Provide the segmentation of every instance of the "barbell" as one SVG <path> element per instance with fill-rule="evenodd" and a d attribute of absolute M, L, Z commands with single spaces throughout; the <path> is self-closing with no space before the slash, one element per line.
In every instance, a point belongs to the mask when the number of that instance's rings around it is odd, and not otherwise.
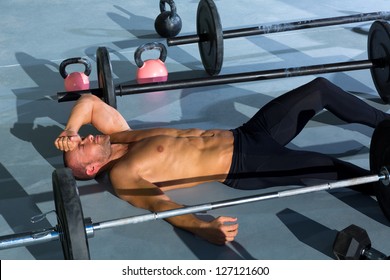
<path fill-rule="evenodd" d="M 383 21 L 375 21 L 370 28 L 367 42 L 368 54 L 368 60 L 351 61 L 317 65 L 294 67 L 288 68 L 239 73 L 182 80 L 142 84 L 131 84 L 114 86 L 109 55 L 108 50 L 104 47 L 99 47 L 96 53 L 98 80 L 98 88 L 80 91 L 60 92 L 57 93 L 58 102 L 71 101 L 77 100 L 82 94 L 91 93 L 103 99 L 106 103 L 115 108 L 117 107 L 116 95 L 120 96 L 150 92 L 159 91 L 216 85 L 275 79 L 326 73 L 371 69 L 371 75 L 378 93 L 384 102 L 389 103 L 390 93 L 390 23 Z"/>
<path fill-rule="evenodd" d="M 69 168 L 59 168 L 53 171 L 52 177 L 54 200 L 58 224 L 54 227 L 30 232 L 0 236 L 0 249 L 7 249 L 58 240 L 61 242 L 65 259 L 90 259 L 88 238 L 93 237 L 96 231 L 126 225 L 163 219 L 176 216 L 194 213 L 198 213 L 220 208 L 292 196 L 353 186 L 362 184 L 375 183 L 374 188 L 379 205 L 386 217 L 390 220 L 390 174 L 388 170 L 390 161 L 390 120 L 385 120 L 378 125 L 373 134 L 370 145 L 370 168 L 373 175 L 369 175 L 355 178 L 337 181 L 306 187 L 291 189 L 263 194 L 184 207 L 177 209 L 145 214 L 93 223 L 90 218 L 84 218 L 83 212 L 75 178 Z"/>
<path fill-rule="evenodd" d="M 198 5 L 196 21 L 196 26 L 197 34 L 168 38 L 167 45 L 171 46 L 195 43 L 197 42 L 202 63 L 206 71 L 210 75 L 215 75 L 219 74 L 223 64 L 224 46 L 224 39 L 236 38 L 245 36 L 262 35 L 281 32 L 337 25 L 359 22 L 363 22 L 377 20 L 386 20 L 390 19 L 390 12 L 383 11 L 357 14 L 348 16 L 344 16 L 292 22 L 269 25 L 256 26 L 223 31 L 218 11 L 216 6 L 213 0 L 201 0 Z"/>

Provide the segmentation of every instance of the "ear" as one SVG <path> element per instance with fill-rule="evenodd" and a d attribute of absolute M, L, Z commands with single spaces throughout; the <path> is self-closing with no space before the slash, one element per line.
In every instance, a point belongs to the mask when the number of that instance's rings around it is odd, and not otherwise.
<path fill-rule="evenodd" d="M 92 176 L 96 175 L 96 174 L 98 170 L 98 167 L 97 169 L 94 163 L 90 163 L 92 164 L 87 165 L 86 169 L 86 173 L 88 176 Z"/>

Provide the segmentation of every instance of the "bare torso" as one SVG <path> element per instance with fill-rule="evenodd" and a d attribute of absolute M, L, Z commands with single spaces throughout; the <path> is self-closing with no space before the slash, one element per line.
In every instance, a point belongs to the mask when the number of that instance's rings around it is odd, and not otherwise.
<path fill-rule="evenodd" d="M 230 131 L 222 130 L 197 130 L 194 132 L 178 136 L 174 135 L 158 135 L 145 138 L 141 140 L 130 143 L 128 147 L 128 151 L 119 161 L 121 168 L 126 165 L 126 170 L 136 168 L 139 176 L 143 179 L 156 185 L 165 191 L 171 189 L 189 187 L 205 182 L 212 181 L 224 181 L 229 171 L 231 163 L 233 148 L 233 136 Z M 117 165 L 112 168 L 115 169 Z"/>

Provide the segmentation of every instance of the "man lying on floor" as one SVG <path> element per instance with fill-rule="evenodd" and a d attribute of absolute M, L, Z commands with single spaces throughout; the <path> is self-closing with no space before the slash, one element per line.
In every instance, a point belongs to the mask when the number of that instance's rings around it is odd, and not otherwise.
<path fill-rule="evenodd" d="M 91 179 L 101 172 L 108 171 L 112 186 L 119 197 L 138 207 L 157 212 L 184 207 L 169 198 L 164 192 L 168 190 L 191 187 L 205 182 L 216 181 L 237 189 L 255 189 L 280 185 L 305 184 L 305 179 L 314 178 L 329 180 L 338 180 L 369 175 L 369 171 L 359 167 L 324 154 L 308 151 L 297 151 L 285 147 L 293 138 L 299 134 L 312 117 L 325 108 L 344 121 L 350 123 L 359 123 L 374 128 L 383 120 L 390 116 L 350 94 L 323 78 L 318 78 L 308 83 L 274 99 L 258 111 L 248 122 L 237 128 L 230 130 L 218 130 L 158 128 L 141 130 L 132 130 L 120 113 L 92 94 L 83 95 L 74 105 L 65 129 L 55 141 L 56 147 L 64 152 L 64 161 L 66 166 L 72 169 L 74 176 L 79 179 Z M 208 222 L 198 219 L 195 215 L 189 214 L 166 219 L 170 224 L 191 232 L 215 244 L 223 244 L 234 240 L 238 232 L 237 218 L 222 216 Z M 78 134 L 79 129 L 85 124 L 91 124 L 103 134 L 81 138 Z"/>

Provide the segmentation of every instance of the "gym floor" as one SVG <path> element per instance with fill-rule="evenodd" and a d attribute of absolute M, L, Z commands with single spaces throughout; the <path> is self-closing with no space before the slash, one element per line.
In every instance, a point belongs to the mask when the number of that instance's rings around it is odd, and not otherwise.
<path fill-rule="evenodd" d="M 59 64 L 66 58 L 82 56 L 92 61 L 91 87 L 97 87 L 95 56 L 97 47 L 104 46 L 110 50 L 115 83 L 135 83 L 136 66 L 133 53 L 139 45 L 150 42 L 167 42 L 154 31 L 154 21 L 159 12 L 159 0 L 109 1 L 52 1 L 2 0 L 0 4 L 0 91 L 0 177 L 0 236 L 51 227 L 57 224 L 55 213 L 49 213 L 45 219 L 35 224 L 30 223 L 30 217 L 54 210 L 51 175 L 54 169 L 62 166 L 62 155 L 53 145 L 54 138 L 62 131 L 74 102 L 57 103 L 56 93 L 63 90 L 63 80 L 58 71 Z M 347 189 L 339 189 L 214 210 L 200 215 L 207 219 L 221 215 L 237 216 L 240 226 L 239 235 L 235 241 L 225 246 L 212 245 L 184 231 L 176 229 L 164 221 L 155 221 L 97 231 L 94 237 L 89 239 L 91 258 L 97 260 L 174 260 L 214 259 L 326 260 L 335 258 L 332 252 L 332 245 L 337 232 L 352 224 L 366 229 L 372 242 L 372 247 L 390 255 L 390 223 L 381 212 L 375 198 Z M 230 129 L 242 124 L 267 102 L 281 94 L 311 80 L 317 76 L 307 76 L 258 82 L 231 84 L 118 97 L 118 108 L 133 129 L 160 127 L 188 128 L 189 127 Z M 367 34 L 372 22 L 359 23 L 224 40 L 224 61 L 221 74 L 367 59 Z M 389 10 L 388 0 L 365 1 L 361 0 L 323 1 L 299 0 L 294 1 L 278 0 L 249 1 L 215 0 L 223 27 L 227 29 Z M 325 111 L 313 119 L 302 133 L 291 143 L 290 147 L 327 153 L 369 169 L 369 148 L 372 129 L 362 125 L 346 124 Z M 77 183 L 85 217 L 90 217 L 95 222 L 147 213 L 130 205 L 116 197 L 106 182 L 85 181 Z M 255 191 L 238 191 L 217 183 L 208 183 L 189 189 L 172 191 L 168 193 L 174 200 L 187 205 L 198 204 L 292 188 L 298 186 L 287 186 Z M 369 69 L 322 75 L 381 110 L 388 111 L 390 106 L 382 102 L 377 93 Z M 168 47 L 167 65 L 170 80 L 206 76 L 200 59 L 197 44 Z M 54 242 L 0 251 L 0 260 L 63 259 L 60 242 Z M 196 11 L 199 0 L 176 0 L 177 11 L 183 22 L 182 35 L 194 33 L 196 29 Z M 155 57 L 155 53 L 151 52 L 142 58 Z M 86 128 L 84 134 L 94 130 Z"/>

